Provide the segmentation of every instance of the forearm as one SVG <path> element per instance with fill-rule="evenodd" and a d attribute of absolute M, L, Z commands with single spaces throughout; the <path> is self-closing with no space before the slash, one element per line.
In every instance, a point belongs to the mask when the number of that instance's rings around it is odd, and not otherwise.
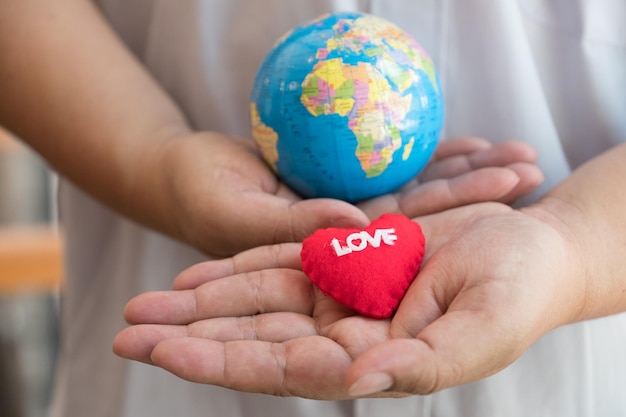
<path fill-rule="evenodd" d="M 530 210 L 554 225 L 572 245 L 579 259 L 571 259 L 573 264 L 578 264 L 579 275 L 570 277 L 572 286 L 578 286 L 580 293 L 579 311 L 575 312 L 574 320 L 589 319 L 626 311 L 626 145 L 621 145 L 601 155 L 582 166 Z"/>
<path fill-rule="evenodd" d="M 88 0 L 66 0 L 58 2 L 39 0 L 7 0 L 0 3 L 0 122 L 29 144 L 63 175 L 93 195 L 121 212 L 171 234 L 177 233 L 167 219 L 168 213 L 167 203 L 158 198 L 160 180 L 156 162 L 163 144 L 171 138 L 189 131 L 181 112 L 118 40 Z"/>

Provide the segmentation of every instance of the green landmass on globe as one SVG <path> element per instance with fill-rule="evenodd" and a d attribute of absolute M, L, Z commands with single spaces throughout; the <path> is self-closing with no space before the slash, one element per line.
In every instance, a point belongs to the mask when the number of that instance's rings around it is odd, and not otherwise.
<path fill-rule="evenodd" d="M 285 182 L 305 197 L 328 197 L 357 201 L 394 191 L 415 176 L 426 165 L 436 146 L 443 121 L 443 101 L 437 76 L 431 60 L 415 40 L 400 28 L 385 20 L 371 15 L 355 13 L 334 13 L 297 27 L 281 38 L 260 67 L 251 96 L 252 134 L 264 159 Z"/>

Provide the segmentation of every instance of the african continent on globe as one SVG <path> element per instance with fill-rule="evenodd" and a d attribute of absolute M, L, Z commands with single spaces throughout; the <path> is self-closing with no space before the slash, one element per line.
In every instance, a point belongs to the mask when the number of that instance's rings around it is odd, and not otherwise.
<path fill-rule="evenodd" d="M 412 179 L 423 169 L 436 148 L 444 118 L 444 107 L 440 84 L 431 60 L 412 37 L 389 21 L 370 15 L 357 13 L 335 13 L 326 15 L 295 28 L 279 40 L 259 68 L 251 95 L 252 133 L 263 157 L 285 183 L 305 198 L 328 197 L 354 202 L 393 192 Z"/>

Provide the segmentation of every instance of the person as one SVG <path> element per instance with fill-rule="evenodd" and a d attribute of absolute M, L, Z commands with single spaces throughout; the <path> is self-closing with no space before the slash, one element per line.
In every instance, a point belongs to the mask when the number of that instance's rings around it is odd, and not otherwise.
<path fill-rule="evenodd" d="M 377 396 L 428 394 L 399 400 L 359 399 L 345 415 L 377 415 L 514 416 L 537 415 L 626 416 L 626 401 L 621 391 L 626 363 L 623 357 L 626 303 L 624 296 L 626 263 L 621 255 L 626 242 L 623 192 L 625 174 L 621 162 L 626 155 L 626 123 L 626 65 L 622 52 L 626 39 L 618 24 L 626 13 L 626 6 L 615 2 L 517 2 L 479 8 L 476 2 L 447 2 L 429 16 L 444 17 L 443 38 L 444 85 L 455 100 L 446 126 L 525 131 L 520 137 L 537 146 L 548 163 L 548 186 L 516 209 L 493 203 L 474 204 L 417 218 L 426 232 L 427 250 L 424 266 L 391 321 L 375 321 L 353 314 L 321 294 L 301 272 L 298 243 L 253 249 L 226 260 L 198 264 L 178 275 L 173 291 L 141 295 L 128 304 L 125 315 L 132 326 L 119 334 L 113 347 L 122 356 L 160 366 L 187 380 L 252 392 L 329 400 Z M 495 113 L 510 123 L 497 124 L 498 118 L 475 116 Z M 381 15 L 388 8 L 373 4 Z M 491 93 L 496 105 L 483 98 Z M 494 108 L 470 107 L 476 103 Z"/>
<path fill-rule="evenodd" d="M 559 15 L 542 3 L 493 5 L 485 15 L 473 14 L 480 2 L 445 2 L 440 5 L 419 1 L 324 1 L 292 3 L 247 1 L 201 2 L 140 1 L 129 4 L 116 0 L 99 0 L 97 10 L 88 1 L 70 0 L 52 7 L 45 2 L 4 1 L 0 6 L 0 45 L 5 57 L 0 63 L 0 121 L 44 156 L 67 180 L 60 188 L 61 215 L 67 242 L 67 274 L 63 302 L 63 342 L 52 415 L 207 415 L 376 415 L 382 408 L 408 415 L 424 410 L 470 409 L 490 406 L 508 409 L 515 406 L 514 391 L 492 403 L 479 393 L 494 392 L 498 380 L 430 396 L 397 401 L 314 402 L 295 398 L 281 399 L 186 383 L 155 368 L 113 358 L 109 343 L 123 326 L 120 313 L 131 295 L 168 287 L 176 273 L 210 255 L 222 256 L 267 243 L 299 240 L 317 228 L 330 225 L 361 225 L 382 211 L 401 211 L 410 216 L 424 215 L 457 205 L 488 200 L 510 201 L 536 187 L 539 176 L 529 165 L 533 153 L 518 144 L 487 145 L 481 140 L 466 139 L 443 147 L 441 169 L 433 169 L 433 181 L 362 205 L 360 209 L 337 201 L 301 200 L 275 180 L 241 136 L 248 136 L 247 96 L 256 67 L 277 37 L 296 24 L 332 10 L 359 10 L 378 14 L 408 29 L 430 51 L 442 75 L 449 106 L 445 137 L 473 134 L 498 142 L 516 136 L 537 148 L 548 180 L 526 200 L 531 201 L 569 174 L 569 167 L 619 142 L 621 100 L 609 74 L 596 74 L 583 95 L 590 100 L 558 100 L 577 78 L 561 79 L 562 88 L 544 89 L 543 83 L 556 84 L 533 57 L 550 51 L 530 49 L 542 44 L 543 38 L 558 39 L 524 27 Z M 599 91 L 608 96 L 606 112 L 578 112 L 569 125 L 557 110 L 589 104 Z M 579 339 L 588 327 L 582 326 L 548 344 L 529 360 L 540 366 L 545 353 Z M 553 409 L 564 410 L 575 389 L 571 383 L 553 395 Z M 619 41 L 617 26 L 602 23 L 601 44 Z M 569 362 L 556 364 L 550 381 L 560 381 Z M 569 147 L 559 142 L 566 124 L 574 133 Z M 580 124 L 587 127 L 595 140 L 582 146 Z M 531 379 L 519 372 L 507 377 L 511 385 Z M 610 332 L 601 326 L 594 344 L 603 342 Z M 585 6 L 584 14 L 596 18 L 599 6 Z M 612 23 L 620 13 L 599 13 Z M 600 114 L 613 123 L 604 131 Z M 511 37 L 491 37 L 496 28 Z M 592 66 L 595 70 L 610 71 L 611 65 Z M 575 16 L 567 15 L 567 22 L 577 22 Z M 495 65 L 481 65 L 496 58 Z M 111 28 L 128 49 L 123 48 Z"/>
<path fill-rule="evenodd" d="M 62 341 L 51 416 L 173 415 L 184 405 L 190 414 L 204 414 L 208 406 L 217 415 L 235 413 L 250 414 L 251 410 L 280 408 L 281 414 L 294 415 L 293 408 L 303 407 L 299 401 L 272 402 L 243 394 L 197 388 L 114 357 L 110 347 L 115 334 L 124 327 L 122 308 L 133 295 L 153 289 L 167 289 L 178 271 L 209 256 L 223 256 L 265 243 L 299 240 L 321 226 L 366 224 L 378 211 L 398 211 L 414 215 L 468 202 L 495 199 L 508 201 L 536 187 L 542 176 L 533 164 L 537 154 L 527 145 L 511 143 L 493 146 L 481 139 L 464 138 L 441 147 L 429 182 L 361 204 L 360 208 L 333 199 L 301 200 L 274 177 L 247 140 L 235 138 L 249 136 L 247 92 L 263 48 L 269 48 L 280 28 L 272 28 L 263 36 L 248 36 L 249 47 L 259 48 L 252 54 L 223 48 L 229 37 L 215 44 L 202 33 L 223 20 L 214 17 L 222 14 L 236 21 L 260 6 L 255 2 L 186 3 L 136 2 L 132 6 L 119 2 L 71 0 L 52 6 L 46 2 L 5 1 L 0 4 L 0 92 L 0 122 L 41 154 L 63 176 L 59 194 L 61 219 L 66 241 L 66 273 L 62 302 Z M 191 29 L 195 37 L 177 41 L 173 31 Z M 302 17 L 327 10 L 329 4 L 312 6 Z M 276 21 L 283 27 L 294 20 L 286 15 Z M 208 43 L 192 47 L 194 39 Z M 185 58 L 172 55 L 185 50 Z M 192 29 L 197 18 L 204 23 Z M 221 64 L 236 59 L 227 67 Z"/>

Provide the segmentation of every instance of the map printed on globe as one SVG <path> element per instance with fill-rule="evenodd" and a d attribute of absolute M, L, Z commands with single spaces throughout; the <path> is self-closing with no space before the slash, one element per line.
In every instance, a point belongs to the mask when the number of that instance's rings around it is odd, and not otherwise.
<path fill-rule="evenodd" d="M 329 197 L 354 202 L 395 191 L 416 176 L 425 166 L 436 148 L 444 118 L 444 107 L 440 84 L 431 60 L 417 42 L 404 31 L 388 21 L 371 15 L 356 13 L 333 13 L 297 27 L 279 39 L 259 68 L 251 95 L 252 134 L 264 159 L 285 183 L 306 198 Z"/>

